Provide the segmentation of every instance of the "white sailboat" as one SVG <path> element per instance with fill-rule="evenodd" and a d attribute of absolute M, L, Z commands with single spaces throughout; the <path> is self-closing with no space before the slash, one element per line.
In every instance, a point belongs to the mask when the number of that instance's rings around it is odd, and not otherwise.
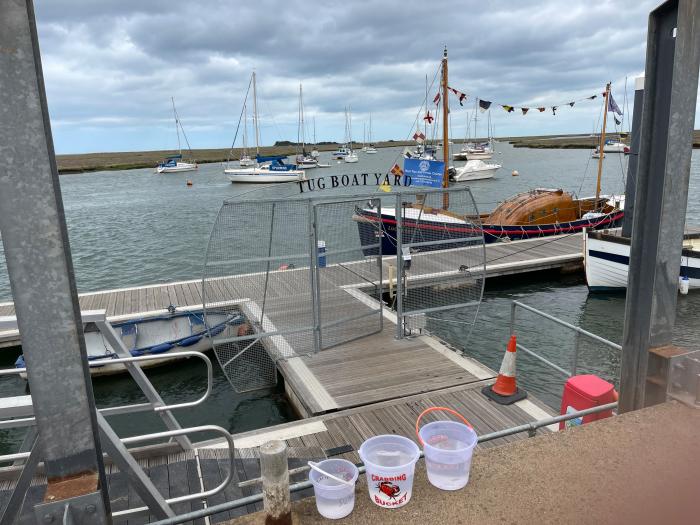
<path fill-rule="evenodd" d="M 255 164 L 251 167 L 225 168 L 224 172 L 232 183 L 273 183 L 305 180 L 306 178 L 304 170 L 297 169 L 297 165 L 288 165 L 284 163 L 286 156 L 261 156 L 259 149 L 260 136 L 259 129 L 259 120 L 257 107 L 256 75 L 254 71 L 252 75 L 253 97 L 253 114 L 256 148 L 256 153 Z"/>
<path fill-rule="evenodd" d="M 254 166 L 255 162 L 249 155 L 247 139 L 247 104 L 244 104 L 244 116 L 243 139 L 243 151 L 241 156 L 239 160 L 239 166 L 243 167 L 247 167 Z"/>
<path fill-rule="evenodd" d="M 376 154 L 377 150 L 372 141 L 372 116 L 370 112 L 369 121 L 369 131 L 368 136 L 369 146 L 366 148 L 365 153 L 370 154 Z"/>
<path fill-rule="evenodd" d="M 305 134 L 303 95 L 302 85 L 300 83 L 299 96 L 299 117 L 297 143 L 301 145 L 301 150 L 296 157 L 296 165 L 303 168 L 308 169 L 317 168 L 317 159 L 306 153 Z"/>
<path fill-rule="evenodd" d="M 350 110 L 347 108 L 345 113 L 346 119 L 346 130 L 347 136 L 346 138 L 349 145 L 349 150 L 348 148 L 347 153 L 344 157 L 344 161 L 347 163 L 357 163 L 359 160 L 358 156 L 354 152 L 352 148 L 352 129 L 351 125 L 352 119 Z"/>
<path fill-rule="evenodd" d="M 314 146 L 310 154 L 310 156 L 316 159 L 320 158 L 320 154 L 317 148 L 316 135 L 315 117 L 313 117 L 313 142 Z"/>
<path fill-rule="evenodd" d="M 196 162 L 187 162 L 183 161 L 180 134 L 181 130 L 191 156 L 191 149 L 177 112 L 174 102 L 174 98 L 172 96 L 171 99 L 173 109 L 179 153 L 168 157 L 155 168 L 156 173 L 172 173 L 192 171 L 199 169 Z"/>

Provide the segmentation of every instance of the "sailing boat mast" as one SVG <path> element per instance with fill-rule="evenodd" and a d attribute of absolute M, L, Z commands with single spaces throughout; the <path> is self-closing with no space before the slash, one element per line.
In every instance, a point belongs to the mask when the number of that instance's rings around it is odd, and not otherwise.
<path fill-rule="evenodd" d="M 179 154 L 182 155 L 181 146 L 181 144 L 179 132 L 179 126 L 178 117 L 175 106 L 174 101 L 174 97 L 171 97 L 171 100 L 172 104 L 176 130 Z"/>
<path fill-rule="evenodd" d="M 601 190 L 601 182 L 603 165 L 604 155 L 604 149 L 605 139 L 609 97 L 611 84 L 608 81 L 604 95 L 604 108 L 603 121 L 599 145 L 599 154 L 597 178 L 595 201 L 595 206 L 597 208 Z"/>
<path fill-rule="evenodd" d="M 247 139 L 247 103 L 244 103 L 244 118 L 243 141 L 243 156 L 247 157 L 248 156 L 249 156 L 248 150 Z"/>
<path fill-rule="evenodd" d="M 302 149 L 301 151 L 302 155 L 306 156 L 305 145 L 305 128 L 304 119 L 303 96 L 302 85 L 300 82 L 299 99 L 299 116 L 298 137 L 297 142 L 301 142 Z"/>
<path fill-rule="evenodd" d="M 253 115 L 255 135 L 256 147 L 256 158 L 259 154 L 259 126 L 257 104 L 256 81 L 256 75 L 255 70 L 252 75 L 253 83 L 253 93 L 254 115 Z"/>
<path fill-rule="evenodd" d="M 443 113 L 442 117 L 443 123 L 443 151 L 444 169 L 442 187 L 447 188 L 449 184 L 448 166 L 449 154 L 449 126 L 448 117 L 449 113 L 448 102 L 448 74 L 447 51 L 445 46 L 442 64 L 442 85 Z M 448 194 L 444 193 L 444 208 L 447 209 L 448 203 Z"/>

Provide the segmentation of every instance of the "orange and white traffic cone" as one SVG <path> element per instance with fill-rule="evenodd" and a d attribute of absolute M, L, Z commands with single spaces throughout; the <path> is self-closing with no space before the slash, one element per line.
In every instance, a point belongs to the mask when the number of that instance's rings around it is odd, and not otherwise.
<path fill-rule="evenodd" d="M 495 383 L 482 389 L 482 393 L 492 400 L 500 404 L 508 405 L 523 399 L 527 397 L 527 392 L 517 388 L 516 377 L 516 336 L 512 335 L 508 343 L 505 355 L 502 362 L 500 370 Z"/>

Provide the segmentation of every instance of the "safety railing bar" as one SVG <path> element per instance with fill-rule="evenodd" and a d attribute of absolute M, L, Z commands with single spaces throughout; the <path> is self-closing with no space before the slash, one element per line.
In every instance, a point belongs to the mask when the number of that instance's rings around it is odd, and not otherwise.
<path fill-rule="evenodd" d="M 305 332 L 310 332 L 314 329 L 313 325 L 291 330 L 278 330 L 270 332 L 259 332 L 252 335 L 244 336 L 234 336 L 215 340 L 218 345 L 256 339 L 268 338 L 276 336 L 283 336 Z"/>
<path fill-rule="evenodd" d="M 328 258 L 329 256 L 350 253 L 354 253 L 361 252 L 369 249 L 378 248 L 380 244 L 376 242 L 375 244 L 363 245 L 359 247 L 337 250 L 327 251 L 323 254 Z M 351 261 L 346 262 L 365 262 L 364 257 L 363 259 Z M 327 265 L 327 267 L 335 266 L 338 263 L 332 263 Z"/>
<path fill-rule="evenodd" d="M 617 350 L 621 350 L 621 346 L 602 337 L 566 322 L 551 315 L 517 301 L 513 301 L 514 304 L 530 312 L 550 320 L 558 324 L 566 327 L 588 337 Z"/>
<path fill-rule="evenodd" d="M 478 301 L 471 301 L 473 302 L 462 303 L 422 309 L 406 311 L 405 309 L 402 316 L 407 317 L 425 313 L 441 311 L 453 309 L 469 307 L 477 306 L 481 303 Z"/>
<path fill-rule="evenodd" d="M 476 245 L 479 243 L 483 242 L 481 238 L 476 238 L 472 236 L 468 237 L 464 237 L 439 240 L 432 241 L 412 242 L 407 242 L 403 243 L 403 247 L 414 247 L 429 246 L 447 244 L 472 244 Z"/>
<path fill-rule="evenodd" d="M 519 433 L 533 430 L 553 424 L 604 411 L 610 410 L 617 407 L 617 402 L 573 412 L 558 416 L 546 418 L 529 423 L 479 436 L 477 441 L 481 443 Z M 223 503 L 151 523 L 151 525 L 178 525 L 185 522 L 202 518 L 262 501 L 264 495 L 261 493 Z M 312 487 L 311 481 L 304 481 L 289 485 L 289 489 L 291 493 L 307 489 Z M 361 463 L 357 464 L 360 475 L 365 473 L 365 467 Z M 422 450 L 419 456 L 423 456 Z"/>
<path fill-rule="evenodd" d="M 213 425 L 203 425 L 203 426 L 160 432 L 125 438 L 121 438 L 121 442 L 125 445 L 165 438 L 169 438 L 199 432 L 214 432 L 222 435 L 227 441 L 229 453 L 229 468 L 225 479 L 217 486 L 207 491 L 202 491 L 197 493 L 166 499 L 166 503 L 172 504 L 199 499 L 207 498 L 217 494 L 226 488 L 233 478 L 233 474 L 235 470 L 235 456 L 234 452 L 235 448 L 233 438 L 229 432 L 221 427 Z M 112 513 L 112 517 L 119 518 L 137 513 L 143 512 L 143 507 L 133 509 L 129 509 Z"/>
<path fill-rule="evenodd" d="M 548 360 L 528 349 L 519 343 L 516 343 L 516 346 L 518 349 L 523 351 L 535 358 L 543 362 L 549 366 L 560 372 L 570 378 L 572 375 L 570 372 L 560 367 Z"/>
<path fill-rule="evenodd" d="M 232 259 L 221 261 L 207 261 L 207 267 L 227 266 L 232 265 L 244 264 L 256 262 L 264 262 L 281 261 L 293 259 L 308 259 L 308 253 L 304 253 L 302 254 L 299 253 L 295 254 L 288 254 L 265 257 L 261 257 L 242 259 Z"/>

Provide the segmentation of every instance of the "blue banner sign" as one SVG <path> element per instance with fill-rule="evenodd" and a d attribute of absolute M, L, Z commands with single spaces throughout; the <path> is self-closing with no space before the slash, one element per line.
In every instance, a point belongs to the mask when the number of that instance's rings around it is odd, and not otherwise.
<path fill-rule="evenodd" d="M 411 186 L 421 187 L 442 188 L 444 169 L 444 162 L 421 159 L 404 159 L 404 171 L 406 178 L 410 177 L 411 182 Z"/>

